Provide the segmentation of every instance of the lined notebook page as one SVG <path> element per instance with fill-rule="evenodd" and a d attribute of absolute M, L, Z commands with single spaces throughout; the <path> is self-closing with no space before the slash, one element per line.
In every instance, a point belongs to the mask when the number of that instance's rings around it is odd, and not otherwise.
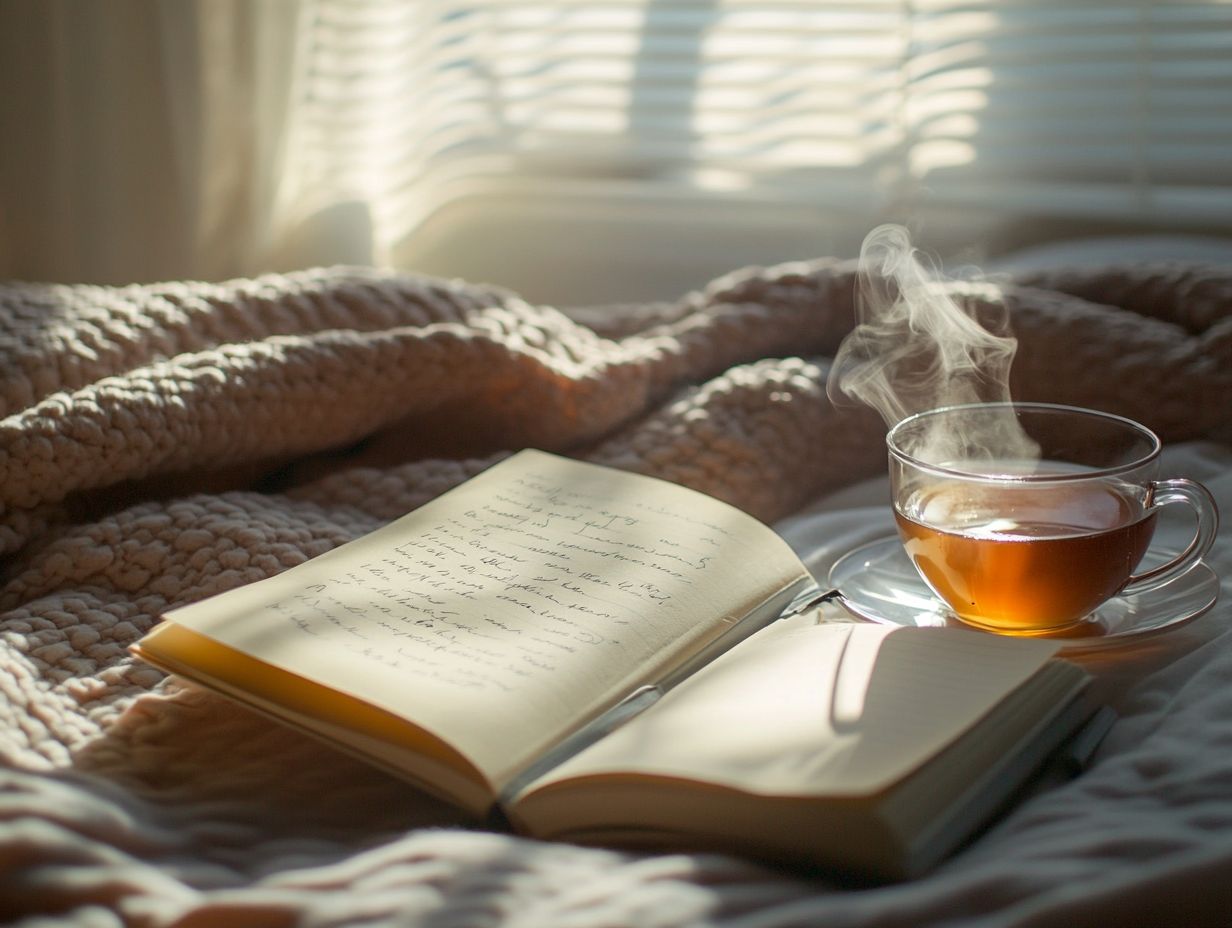
<path fill-rule="evenodd" d="M 1057 650 L 1056 642 L 1003 638 L 956 629 L 916 629 L 866 625 L 796 625 L 784 622 L 765 630 L 676 689 L 634 721 L 560 767 L 538 785 L 575 776 L 620 772 L 660 774 L 717 783 L 756 792 L 795 795 L 858 795 L 876 791 L 907 774 L 972 725 L 998 701 L 1037 672 Z"/>

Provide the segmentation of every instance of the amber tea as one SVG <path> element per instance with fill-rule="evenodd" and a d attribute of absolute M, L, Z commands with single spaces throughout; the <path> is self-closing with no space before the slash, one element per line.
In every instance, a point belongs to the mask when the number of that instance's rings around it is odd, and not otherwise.
<path fill-rule="evenodd" d="M 906 550 L 925 582 L 966 622 L 1005 631 L 1037 631 L 1073 624 L 1122 589 L 1146 551 L 1154 530 L 1155 512 L 1144 509 L 1141 489 L 1095 480 L 1088 484 L 1038 488 L 971 486 L 942 483 L 916 491 L 895 508 L 895 517 Z"/>

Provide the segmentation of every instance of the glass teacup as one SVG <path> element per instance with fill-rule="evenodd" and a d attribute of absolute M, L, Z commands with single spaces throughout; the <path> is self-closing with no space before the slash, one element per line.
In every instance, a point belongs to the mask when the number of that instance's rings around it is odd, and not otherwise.
<path fill-rule="evenodd" d="M 965 623 L 1002 633 L 1036 634 L 1077 624 L 1113 596 L 1147 591 L 1172 580 L 1191 568 L 1209 551 L 1219 525 L 1215 499 L 1203 485 L 1185 478 L 1157 479 L 1161 442 L 1151 430 L 1129 419 L 1089 409 L 1038 403 L 988 403 L 940 408 L 905 418 L 887 435 L 894 514 L 905 549 L 924 581 Z M 1196 532 L 1185 550 L 1149 571 L 1134 572 L 1153 539 L 1159 507 L 1180 501 L 1196 512 Z"/>

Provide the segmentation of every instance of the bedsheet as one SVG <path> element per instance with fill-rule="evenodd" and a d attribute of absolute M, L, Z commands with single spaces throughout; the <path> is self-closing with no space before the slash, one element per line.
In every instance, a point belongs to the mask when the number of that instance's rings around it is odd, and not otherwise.
<path fill-rule="evenodd" d="M 776 526 L 820 577 L 840 553 L 887 530 L 881 421 L 865 412 L 834 407 L 824 390 L 831 357 L 853 322 L 854 266 L 821 260 L 737 271 L 671 304 L 572 310 L 532 305 L 498 288 L 363 268 L 333 268 L 217 284 L 186 282 L 118 288 L 10 283 L 0 289 L 0 920 L 24 925 L 239 926 L 313 925 L 551 926 L 882 926 L 1209 925 L 1232 924 L 1232 541 L 1226 519 L 1211 557 L 1225 594 L 1211 612 L 1165 636 L 1087 659 L 1120 716 L 1085 773 L 1038 788 L 932 875 L 874 889 L 709 854 L 646 855 L 539 842 L 462 825 L 454 812 L 364 764 L 131 659 L 125 650 L 169 608 L 277 572 L 362 534 L 449 488 L 513 449 L 532 445 L 681 482 L 728 500 Z M 961 304 L 1006 307 L 1020 346 L 1011 382 L 1015 397 L 1101 407 L 1140 419 L 1166 438 L 1168 469 L 1203 479 L 1232 514 L 1232 270 L 1173 264 L 1043 272 L 952 288 Z"/>

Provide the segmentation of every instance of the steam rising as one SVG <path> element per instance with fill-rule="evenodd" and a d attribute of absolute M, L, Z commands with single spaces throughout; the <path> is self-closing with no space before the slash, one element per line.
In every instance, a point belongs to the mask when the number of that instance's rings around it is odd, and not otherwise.
<path fill-rule="evenodd" d="M 950 296 L 941 277 L 921 264 L 904 227 L 884 224 L 870 232 L 861 248 L 856 299 L 856 326 L 841 344 L 830 373 L 826 391 L 837 405 L 845 395 L 875 408 L 890 427 L 909 415 L 942 406 L 1010 400 L 1009 371 L 1018 343 L 1009 333 L 1008 314 L 994 301 L 980 300 L 981 319 Z M 918 447 L 906 450 L 935 462 L 994 457 L 1033 457 L 1033 443 L 1022 434 L 1009 410 L 990 435 L 931 435 Z"/>

